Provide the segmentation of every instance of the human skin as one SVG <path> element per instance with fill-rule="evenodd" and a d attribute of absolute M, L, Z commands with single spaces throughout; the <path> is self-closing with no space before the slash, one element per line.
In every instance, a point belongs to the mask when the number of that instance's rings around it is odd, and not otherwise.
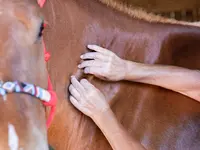
<path fill-rule="evenodd" d="M 200 102 L 200 93 L 199 95 L 200 87 L 200 70 L 193 70 L 180 67 L 163 65 L 149 64 L 143 64 L 121 59 L 117 55 L 110 51 L 96 45 L 88 45 L 89 49 L 96 52 L 89 52 L 81 55 L 81 59 L 85 60 L 77 67 L 84 69 L 84 73 L 88 74 L 92 74 L 100 78 L 105 80 L 116 81 L 125 80 L 137 82 L 154 85 L 158 86 L 180 93 L 193 99 Z"/>
<path fill-rule="evenodd" d="M 89 52 L 81 55 L 81 59 L 84 61 L 78 66 L 80 69 L 84 69 L 84 74 L 92 74 L 99 78 L 104 80 L 115 81 L 125 80 L 143 83 L 150 84 L 158 86 L 175 91 L 194 99 L 195 100 L 200 101 L 200 98 L 198 92 L 200 89 L 200 84 L 198 84 L 200 80 L 200 72 L 197 70 L 192 70 L 184 68 L 174 66 L 154 65 L 145 64 L 133 62 L 121 59 L 115 54 L 107 49 L 105 49 L 96 45 L 88 45 L 89 49 L 95 52 Z M 94 121 L 104 134 L 114 150 L 123 149 L 129 150 L 136 149 L 145 149 L 141 144 L 130 137 L 127 132 L 123 129 L 122 125 L 118 122 L 109 106 L 101 92 L 85 79 L 83 79 L 79 82 L 75 77 L 71 77 L 71 84 L 69 90 L 71 95 L 70 98 L 71 103 L 78 109 L 86 115 L 90 117 Z"/>
<path fill-rule="evenodd" d="M 101 130 L 114 150 L 122 150 L 120 149 L 129 150 L 144 150 L 144 147 L 137 141 L 133 139 L 117 120 L 114 114 L 110 108 L 103 94 L 97 89 L 89 82 L 85 79 L 83 79 L 79 82 L 73 75 L 71 78 L 71 85 L 69 86 L 70 96 L 70 100 L 73 105 L 79 110 L 92 119 Z"/>

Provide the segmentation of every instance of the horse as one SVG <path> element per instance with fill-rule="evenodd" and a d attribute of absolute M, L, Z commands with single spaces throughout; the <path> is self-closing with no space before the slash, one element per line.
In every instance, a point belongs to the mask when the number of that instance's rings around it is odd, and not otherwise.
<path fill-rule="evenodd" d="M 69 18 L 77 14 L 82 15 L 79 21 L 79 30 L 73 33 L 74 28 L 69 26 L 66 31 L 69 43 L 63 42 L 66 49 L 62 49 L 61 54 L 66 63 L 61 58 L 57 50 L 53 55 L 53 65 L 50 61 L 50 74 L 59 97 L 58 107 L 54 121 L 49 131 L 49 135 L 50 143 L 57 149 L 111 149 L 103 135 L 89 118 L 86 117 L 72 107 L 67 99 L 67 95 L 65 89 L 68 82 L 68 77 L 72 72 L 76 73 L 79 77 L 83 76 L 82 72 L 77 71 L 76 64 L 79 61 L 78 54 L 87 51 L 82 49 L 83 46 L 92 42 L 110 49 L 115 52 L 121 57 L 131 60 L 148 63 L 152 63 L 173 64 L 190 68 L 198 69 L 198 44 L 199 28 L 195 27 L 185 23 L 163 20 L 160 18 L 151 18 L 154 16 L 139 16 L 132 18 L 135 13 L 114 3 L 106 3 L 108 6 L 99 1 L 66 1 L 68 10 L 73 10 L 73 15 L 68 18 L 69 23 L 73 23 L 75 17 Z M 1 34 L 1 74 L 2 80 L 1 84 L 2 106 L 1 120 L 2 126 L 1 131 L 2 135 L 1 146 L 2 149 L 47 149 L 47 143 L 45 125 L 45 112 L 41 103 L 35 100 L 42 97 L 32 93 L 34 88 L 42 90 L 48 87 L 47 72 L 45 66 L 44 56 L 42 43 L 40 37 L 43 24 L 35 2 L 25 1 L 20 2 L 14 1 L 1 1 L 1 19 L 2 23 Z M 178 94 L 167 90 L 152 86 L 126 82 L 112 83 L 107 83 L 90 76 L 89 78 L 92 82 L 103 91 L 117 116 L 129 133 L 148 148 L 163 149 L 170 148 L 183 149 L 189 147 L 194 149 L 198 147 L 198 141 L 192 140 L 198 138 L 198 127 L 199 123 L 198 116 L 199 105 L 190 99 Z M 64 57 L 69 57 L 75 52 L 76 57 L 70 60 Z M 91 24 L 86 20 L 80 20 L 84 18 L 86 19 L 98 21 Z M 102 17 L 102 9 L 105 14 L 109 14 L 106 19 Z M 158 32 L 163 39 L 157 38 L 154 32 Z M 25 93 L 36 97 L 27 96 L 18 93 Z M 47 39 L 48 45 L 55 44 L 55 40 L 50 44 Z M 18 82 L 5 82 L 10 80 L 20 81 Z M 183 61 L 183 57 L 189 60 L 187 62 Z M 70 64 L 70 68 L 62 69 Z M 127 99 L 128 103 L 124 103 L 123 99 Z M 154 45 L 153 40 L 159 42 Z M 160 98 L 166 100 L 160 102 Z M 8 134 L 4 133 L 8 128 Z M 149 38 L 154 34 L 152 40 Z M 31 67 L 32 64 L 38 67 Z M 108 23 L 108 19 L 113 20 Z M 179 41 L 174 44 L 174 40 Z M 60 42 L 57 46 L 62 46 Z M 178 102 L 173 101 L 178 98 Z M 77 51 L 71 51 L 72 48 Z M 67 53 L 71 55 L 62 55 Z M 8 136 L 7 140 L 3 139 Z M 120 16 L 112 18 L 116 15 Z M 24 127 L 22 131 L 21 126 Z"/>
<path fill-rule="evenodd" d="M 46 110 L 43 103 L 48 103 L 51 97 L 51 93 L 48 90 L 48 74 L 44 57 L 44 47 L 42 43 L 42 31 L 44 22 L 43 20 L 43 16 L 36 1 L 25 0 L 21 1 L 13 0 L 1 0 L 0 4 L 0 74 L 0 121 L 1 125 L 0 130 L 1 137 L 0 138 L 0 150 L 48 150 L 46 120 Z"/>
<path fill-rule="evenodd" d="M 104 136 L 92 120 L 84 115 L 73 107 L 69 100 L 68 86 L 69 86 L 69 78 L 73 73 L 78 78 L 86 78 L 99 89 L 103 92 L 117 118 L 131 136 L 140 142 L 146 149 L 161 149 L 159 150 L 174 149 L 179 150 L 190 149 L 194 150 L 199 149 L 200 143 L 199 139 L 200 135 L 200 104 L 192 99 L 175 92 L 155 86 L 125 81 L 115 82 L 106 82 L 89 75 L 84 75 L 82 71 L 77 66 L 80 62 L 80 55 L 88 51 L 86 44 L 96 44 L 112 51 L 122 58 L 128 60 L 142 63 L 172 65 L 193 69 L 200 69 L 200 30 L 199 26 L 190 23 L 168 19 L 144 12 L 140 10 L 133 10 L 127 6 L 111 0 L 48 0 L 42 11 L 48 24 L 45 30 L 44 38 L 47 48 L 51 53 L 51 60 L 48 64 L 48 70 L 58 97 L 57 110 L 53 121 L 48 131 L 48 139 L 50 144 L 57 150 L 110 150 L 111 148 Z"/>

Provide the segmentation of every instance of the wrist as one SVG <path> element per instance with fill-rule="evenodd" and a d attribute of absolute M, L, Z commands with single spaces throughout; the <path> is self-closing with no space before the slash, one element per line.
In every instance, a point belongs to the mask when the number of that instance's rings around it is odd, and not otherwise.
<path fill-rule="evenodd" d="M 92 116 L 92 120 L 99 126 L 100 124 L 100 126 L 105 123 L 105 122 L 107 119 L 112 117 L 113 115 L 113 113 L 111 109 L 109 107 L 108 109 L 100 113 L 96 113 L 96 114 Z"/>
<path fill-rule="evenodd" d="M 127 71 L 128 67 L 128 61 L 123 59 L 121 59 L 122 65 L 122 69 L 121 76 L 122 74 L 121 79 L 121 80 L 125 80 L 127 75 L 128 69 Z"/>
<path fill-rule="evenodd" d="M 139 71 L 138 69 L 141 67 L 139 67 L 139 63 L 134 62 L 126 60 L 125 61 L 125 71 L 124 80 L 132 80 L 137 79 L 138 75 L 136 75 L 140 72 Z"/>

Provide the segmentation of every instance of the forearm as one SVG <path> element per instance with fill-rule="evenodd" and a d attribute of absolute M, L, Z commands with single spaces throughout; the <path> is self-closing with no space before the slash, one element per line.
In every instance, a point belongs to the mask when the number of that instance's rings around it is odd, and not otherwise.
<path fill-rule="evenodd" d="M 200 71 L 196 70 L 192 70 L 184 68 L 172 66 L 156 65 L 143 64 L 126 61 L 127 65 L 127 71 L 125 76 L 125 80 L 128 80 L 138 82 L 155 85 L 168 89 L 181 93 L 190 97 L 198 101 L 200 101 L 199 90 L 200 92 Z"/>
<path fill-rule="evenodd" d="M 118 122 L 113 113 L 112 110 L 108 110 L 108 111 L 99 116 L 92 120 L 94 120 L 94 121 L 98 126 L 106 137 L 110 144 L 114 150 L 123 150 L 121 149 L 128 150 L 144 150 L 144 147 L 138 142 L 131 138 L 131 136 L 127 133 L 119 122 Z"/>

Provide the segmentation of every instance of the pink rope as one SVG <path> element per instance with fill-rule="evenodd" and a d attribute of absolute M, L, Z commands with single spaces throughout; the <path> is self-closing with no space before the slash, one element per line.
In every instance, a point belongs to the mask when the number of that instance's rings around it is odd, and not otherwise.
<path fill-rule="evenodd" d="M 51 108 L 49 116 L 46 123 L 48 129 L 52 121 L 55 114 L 56 109 L 57 97 L 56 93 L 53 89 L 53 88 L 49 75 L 48 78 L 48 89 L 47 89 L 48 91 L 51 95 L 51 100 L 48 102 L 44 102 L 42 103 L 46 106 L 50 106 Z M 46 62 L 50 59 L 50 55 L 48 51 L 47 53 L 46 47 L 43 39 L 44 53 L 44 58 Z M 44 5 L 46 0 L 37 0 L 40 7 L 42 8 Z M 46 25 L 47 24 L 44 24 L 44 28 Z"/>
<path fill-rule="evenodd" d="M 48 78 L 48 89 L 47 89 L 48 91 L 51 95 L 51 100 L 48 102 L 44 102 L 42 103 L 46 106 L 50 106 L 51 108 L 49 116 L 46 124 L 48 129 L 52 121 L 55 114 L 57 100 L 57 96 L 55 90 L 54 92 L 53 88 L 49 75 Z M 44 45 L 44 41 L 43 39 L 44 51 L 44 58 L 46 62 L 50 59 L 50 55 L 46 50 L 45 43 Z"/>
<path fill-rule="evenodd" d="M 37 0 L 38 3 L 41 8 L 43 7 L 46 1 L 47 0 Z"/>

